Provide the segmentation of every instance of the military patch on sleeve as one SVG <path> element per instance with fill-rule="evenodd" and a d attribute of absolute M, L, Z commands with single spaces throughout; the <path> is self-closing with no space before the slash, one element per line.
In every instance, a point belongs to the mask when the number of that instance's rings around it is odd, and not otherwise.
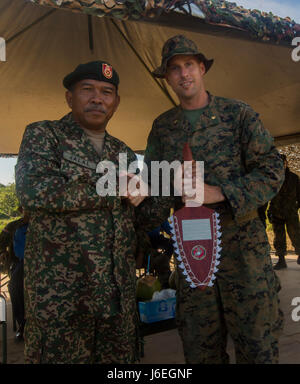
<path fill-rule="evenodd" d="M 97 164 L 89 161 L 85 159 L 83 159 L 78 156 L 71 154 L 73 153 L 67 152 L 63 152 L 63 158 L 78 165 L 94 170 L 96 170 L 97 166 Z"/>
<path fill-rule="evenodd" d="M 113 74 L 113 71 L 112 66 L 109 65 L 105 63 L 103 63 L 102 66 L 102 73 L 107 79 L 111 79 Z"/>

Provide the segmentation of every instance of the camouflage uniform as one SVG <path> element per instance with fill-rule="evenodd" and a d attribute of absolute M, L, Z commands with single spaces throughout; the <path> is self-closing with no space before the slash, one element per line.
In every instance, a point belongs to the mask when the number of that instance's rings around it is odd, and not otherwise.
<path fill-rule="evenodd" d="M 189 143 L 195 160 L 204 161 L 205 182 L 211 185 L 220 186 L 226 198 L 226 202 L 209 205 L 221 214 L 222 234 L 222 245 L 221 261 L 214 287 L 203 290 L 190 288 L 179 268 L 177 268 L 177 324 L 183 344 L 186 363 L 227 363 L 226 344 L 227 330 L 233 339 L 236 351 L 236 359 L 238 363 L 273 363 L 278 361 L 278 334 L 283 324 L 283 315 L 279 307 L 278 293 L 280 286 L 278 279 L 273 270 L 269 252 L 270 248 L 264 227 L 257 214 L 257 208 L 262 206 L 276 194 L 283 181 L 283 164 L 270 135 L 262 126 L 257 114 L 247 105 L 239 101 L 209 95 L 211 100 L 194 126 L 190 124 L 181 107 L 174 108 L 164 113 L 155 120 L 148 141 L 145 157 L 145 161 L 150 168 L 150 161 L 166 161 L 182 160 L 183 143 Z M 151 199 L 146 200 L 140 207 L 140 215 L 147 213 L 149 220 L 148 224 L 157 225 L 157 221 L 163 222 L 171 206 L 178 208 L 183 204 L 175 197 L 161 197 L 161 207 L 151 204 Z"/>
<path fill-rule="evenodd" d="M 275 237 L 274 240 L 274 247 L 279 258 L 284 258 L 287 249 L 286 238 L 285 225 L 293 246 L 295 249 L 296 254 L 300 256 L 300 231 L 298 211 L 300 207 L 300 180 L 298 176 L 287 168 L 286 167 L 285 180 L 278 194 L 272 199 L 268 212 L 269 219 L 272 224 Z"/>
<path fill-rule="evenodd" d="M 103 151 L 100 158 L 80 126 L 73 119 L 72 114 L 68 114 L 58 121 L 44 121 L 30 124 L 26 129 L 20 149 L 16 171 L 16 191 L 22 205 L 31 212 L 31 219 L 28 230 L 25 257 L 25 305 L 26 311 L 25 342 L 25 363 L 133 363 L 136 359 L 136 340 L 135 265 L 134 255 L 136 243 L 134 227 L 134 210 L 130 205 L 124 204 L 119 196 L 100 197 L 96 191 L 96 183 L 101 175 L 96 173 L 96 166 L 100 160 L 108 160 L 117 163 L 119 153 L 128 153 L 129 162 L 135 160 L 135 155 L 125 144 L 106 133 Z"/>

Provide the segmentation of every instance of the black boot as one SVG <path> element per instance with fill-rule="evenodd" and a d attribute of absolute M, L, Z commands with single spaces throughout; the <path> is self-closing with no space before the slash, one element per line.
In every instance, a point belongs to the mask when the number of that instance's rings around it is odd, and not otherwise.
<path fill-rule="evenodd" d="M 287 268 L 287 265 L 285 260 L 285 256 L 281 256 L 280 254 L 279 259 L 279 261 L 277 263 L 273 268 L 274 270 L 278 270 Z"/>
<path fill-rule="evenodd" d="M 300 255 L 298 255 L 297 261 L 297 265 L 298 263 L 300 266 Z"/>

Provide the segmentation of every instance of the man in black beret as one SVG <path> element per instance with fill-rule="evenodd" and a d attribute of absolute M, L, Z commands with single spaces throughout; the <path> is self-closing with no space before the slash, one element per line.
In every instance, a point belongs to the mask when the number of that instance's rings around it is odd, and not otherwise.
<path fill-rule="evenodd" d="M 106 132 L 106 126 L 118 107 L 120 100 L 118 93 L 119 77 L 110 64 L 100 60 L 80 65 L 71 73 L 64 78 L 63 83 L 66 88 L 66 100 L 72 112 L 57 121 L 43 121 L 30 124 L 26 129 L 20 149 L 16 171 L 16 189 L 19 200 L 32 217 L 27 234 L 24 269 L 25 273 L 25 306 L 26 310 L 25 343 L 25 363 L 134 363 L 137 358 L 136 306 L 135 297 L 135 260 L 134 256 L 136 240 L 133 219 L 133 208 L 127 204 L 123 204 L 120 196 L 99 196 L 96 191 L 96 184 L 99 178 L 96 170 L 98 162 L 107 160 L 117 165 L 119 153 L 127 153 L 129 163 L 137 159 L 134 152 L 123 143 Z"/>
<path fill-rule="evenodd" d="M 100 154 L 102 148 L 104 136 L 104 131 L 108 122 L 118 107 L 120 100 L 118 93 L 119 76 L 112 66 L 104 62 L 98 61 L 88 63 L 77 66 L 75 70 L 64 78 L 63 84 L 68 90 L 66 93 L 66 99 L 69 106 L 72 110 L 72 114 L 75 121 L 79 123 L 83 128 Z"/>

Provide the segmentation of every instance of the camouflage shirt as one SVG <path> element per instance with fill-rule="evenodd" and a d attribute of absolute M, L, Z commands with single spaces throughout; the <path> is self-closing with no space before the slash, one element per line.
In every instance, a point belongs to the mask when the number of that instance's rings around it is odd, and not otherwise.
<path fill-rule="evenodd" d="M 260 219 L 251 213 L 262 206 L 277 193 L 283 181 L 283 162 L 273 144 L 272 137 L 263 127 L 256 113 L 247 104 L 234 100 L 211 96 L 209 104 L 204 108 L 195 125 L 191 125 L 180 107 L 174 108 L 159 116 L 154 122 L 148 141 L 145 157 L 145 161 L 149 166 L 151 161 L 166 161 L 183 160 L 183 144 L 188 142 L 195 160 L 204 161 L 205 183 L 212 185 L 219 186 L 226 198 L 226 202 L 209 205 L 221 214 L 221 255 L 214 285 L 203 290 L 191 288 L 180 265 L 180 261 L 175 254 L 176 270 L 176 322 L 183 344 L 185 358 L 188 363 L 226 363 L 225 349 L 227 332 L 235 339 L 237 360 L 263 363 L 276 361 L 278 333 L 282 328 L 282 315 L 278 301 L 279 281 L 273 270 L 266 233 Z M 153 225 L 157 218 L 164 222 L 168 200 L 171 208 L 182 198 L 163 197 L 157 205 L 151 204 L 151 199 L 146 199 L 140 208 L 140 212 L 148 212 L 149 222 Z"/>
<path fill-rule="evenodd" d="M 240 101 L 210 95 L 210 101 L 194 126 L 190 124 L 181 107 L 172 108 L 158 117 L 154 122 L 148 140 L 144 162 L 150 167 L 151 161 L 166 161 L 183 160 L 182 150 L 185 142 L 189 143 L 195 160 L 204 161 L 205 183 L 221 187 L 222 191 L 226 198 L 225 205 L 233 217 L 239 218 L 263 205 L 277 193 L 283 181 L 283 166 L 280 156 L 273 143 L 272 138 L 259 119 L 258 114 L 253 111 L 250 106 Z M 149 209 L 149 216 L 155 218 L 155 208 Z M 167 199 L 172 207 L 176 200 L 164 198 L 163 205 Z M 160 217 L 161 223 L 166 217 Z M 148 204 L 145 200 L 144 210 Z"/>
<path fill-rule="evenodd" d="M 26 128 L 20 149 L 16 170 L 16 192 L 21 203 L 31 214 L 31 219 L 27 234 L 27 241 L 25 255 L 25 296 L 27 316 L 36 319 L 40 325 L 48 326 L 51 322 L 59 322 L 63 324 L 80 321 L 80 315 L 90 315 L 100 318 L 107 318 L 121 311 L 129 333 L 134 334 L 135 321 L 135 255 L 136 239 L 134 227 L 134 209 L 127 204 L 123 204 L 119 196 L 100 197 L 96 191 L 96 183 L 101 175 L 96 173 L 96 164 L 102 160 L 109 160 L 117 165 L 119 153 L 127 153 L 129 162 L 136 159 L 135 154 L 122 142 L 106 133 L 102 155 L 98 156 L 93 146 L 82 129 L 73 119 L 71 113 L 56 121 L 42 121 L 31 124 Z"/>
<path fill-rule="evenodd" d="M 285 179 L 283 184 L 278 194 L 274 197 L 270 203 L 269 212 L 273 217 L 283 218 L 289 218 L 292 216 L 297 216 L 300 205 L 300 181 L 299 176 L 292 172 L 286 167 Z"/>

